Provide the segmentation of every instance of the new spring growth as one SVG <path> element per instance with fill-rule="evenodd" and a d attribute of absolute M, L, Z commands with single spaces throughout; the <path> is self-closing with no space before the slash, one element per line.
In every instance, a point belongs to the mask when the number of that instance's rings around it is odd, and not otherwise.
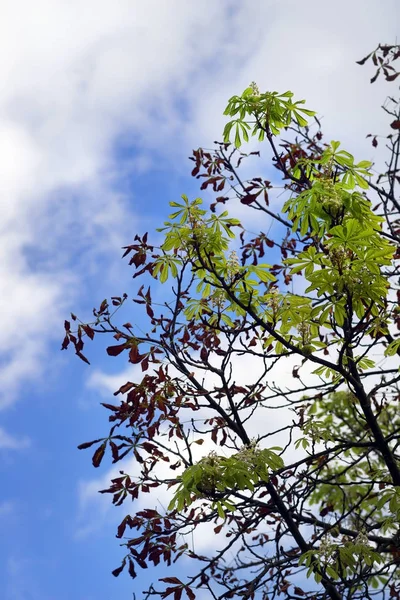
<path fill-rule="evenodd" d="M 281 304 L 281 299 L 279 291 L 276 287 L 273 287 L 269 293 L 268 298 L 267 296 L 266 302 L 267 306 L 272 309 L 273 316 L 275 317 L 277 314 Z"/>
<path fill-rule="evenodd" d="M 311 340 L 311 327 L 309 323 L 303 321 L 297 325 L 297 330 L 299 334 L 301 337 L 302 342 L 304 346 L 310 344 Z"/>
<path fill-rule="evenodd" d="M 227 269 L 229 274 L 232 278 L 239 272 L 240 268 L 240 264 L 239 259 L 237 253 L 233 250 L 230 254 L 227 261 Z"/>
<path fill-rule="evenodd" d="M 252 89 L 254 97 L 255 96 L 259 96 L 260 94 L 259 88 L 258 87 L 256 83 L 256 82 L 252 81 L 249 87 Z"/>

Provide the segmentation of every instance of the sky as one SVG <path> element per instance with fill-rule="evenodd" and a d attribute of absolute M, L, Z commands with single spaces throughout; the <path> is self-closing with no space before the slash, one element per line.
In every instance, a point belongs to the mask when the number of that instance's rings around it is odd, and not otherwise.
<path fill-rule="evenodd" d="M 214 139 L 220 139 L 225 121 L 222 114 L 228 99 L 256 80 L 261 91 L 291 90 L 321 117 L 326 138 L 342 140 L 343 146 L 361 160 L 376 157 L 366 134 L 386 131 L 387 119 L 379 108 L 389 91 L 384 81 L 369 85 L 373 70 L 354 64 L 380 43 L 398 43 L 400 11 L 396 0 L 336 0 L 335 4 L 311 0 L 302 3 L 286 0 L 155 1 L 106 0 L 3 0 L 0 24 L 0 472 L 0 598 L 6 600 L 121 600 L 144 588 L 149 576 L 146 572 L 133 582 L 125 575 L 115 580 L 110 571 L 120 563 L 121 551 L 114 536 L 121 514 L 96 493 L 110 477 L 110 463 L 94 473 L 89 454 L 76 450 L 77 444 L 98 437 L 107 427 L 105 411 L 98 405 L 126 380 L 127 366 L 105 355 L 105 340 L 90 346 L 90 368 L 68 352 L 60 352 L 64 320 L 72 311 L 84 317 L 107 296 L 137 291 L 127 263 L 121 260 L 121 247 L 132 242 L 135 234 L 156 231 L 169 213 L 168 201 L 199 195 L 198 182 L 189 176 L 193 164 L 186 160 L 194 147 L 211 147 Z M 267 167 L 260 162 L 254 177 Z"/>

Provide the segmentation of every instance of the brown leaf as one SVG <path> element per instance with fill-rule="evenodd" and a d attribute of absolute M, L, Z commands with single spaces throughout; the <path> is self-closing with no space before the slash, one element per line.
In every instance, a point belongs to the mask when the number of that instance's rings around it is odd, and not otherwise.
<path fill-rule="evenodd" d="M 107 354 L 111 356 L 117 356 L 124 351 L 127 347 L 126 343 L 125 343 L 114 346 L 111 346 L 106 349 Z"/>
<path fill-rule="evenodd" d="M 94 444 L 102 440 L 101 439 L 97 439 L 90 442 L 83 443 L 77 446 L 77 448 L 81 450 L 82 449 L 86 449 L 90 447 Z"/>
<path fill-rule="evenodd" d="M 107 441 L 104 441 L 97 449 L 94 454 L 92 458 L 92 463 L 95 468 L 99 467 L 104 456 L 105 451 L 107 443 Z"/>
<path fill-rule="evenodd" d="M 391 128 L 395 130 L 399 130 L 400 128 L 400 120 L 396 119 L 390 125 Z"/>
<path fill-rule="evenodd" d="M 191 588 L 186 586 L 185 589 L 185 591 L 189 599 L 190 600 L 195 600 L 195 594 Z"/>
<path fill-rule="evenodd" d="M 380 71 L 378 70 L 375 75 L 375 76 L 371 78 L 370 83 L 374 83 L 377 79 L 379 75 Z"/>
<path fill-rule="evenodd" d="M 240 198 L 240 202 L 245 205 L 249 205 L 254 202 L 257 198 L 258 194 L 247 194 L 247 195 Z"/>
<path fill-rule="evenodd" d="M 132 579 L 136 578 L 137 575 L 136 574 L 133 562 L 130 558 L 129 560 L 128 569 L 128 571 Z M 146 566 L 146 567 L 148 566 L 144 563 Z M 143 566 L 142 568 L 144 568 Z"/>
<path fill-rule="evenodd" d="M 366 61 L 370 58 L 371 54 L 368 54 L 368 55 L 359 61 L 356 61 L 356 64 L 362 65 L 365 64 Z"/>
<path fill-rule="evenodd" d="M 130 525 L 131 519 L 130 515 L 127 515 L 120 524 L 117 529 L 117 532 L 116 537 L 118 538 L 122 538 L 122 535 L 123 537 L 127 525 Z"/>
<path fill-rule="evenodd" d="M 118 577 L 123 570 L 125 566 L 126 562 L 126 558 L 124 558 L 120 567 L 117 568 L 112 571 L 112 575 L 115 577 Z"/>
<path fill-rule="evenodd" d="M 115 392 L 114 391 L 114 395 L 118 395 L 120 393 L 124 394 L 125 393 L 135 386 L 135 384 L 131 382 L 128 382 L 124 384 Z"/>
<path fill-rule="evenodd" d="M 82 328 L 88 337 L 92 340 L 94 339 L 95 332 L 94 331 L 89 325 L 82 325 Z"/>
<path fill-rule="evenodd" d="M 113 460 L 113 462 L 117 462 L 119 458 L 118 446 L 112 441 L 110 441 L 110 446 L 112 454 Z"/>
<path fill-rule="evenodd" d="M 90 365 L 90 363 L 88 359 L 79 351 L 77 351 L 76 354 L 79 358 L 89 365 Z"/>
<path fill-rule="evenodd" d="M 203 346 L 200 352 L 200 357 L 203 362 L 207 362 L 208 357 L 208 353 L 205 347 Z"/>

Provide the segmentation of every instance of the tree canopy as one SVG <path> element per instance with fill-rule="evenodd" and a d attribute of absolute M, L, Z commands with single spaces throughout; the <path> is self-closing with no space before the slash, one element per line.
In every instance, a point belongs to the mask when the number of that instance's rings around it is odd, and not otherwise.
<path fill-rule="evenodd" d="M 122 385 L 115 393 L 121 402 L 105 404 L 111 425 L 109 434 L 79 447 L 95 446 L 93 465 L 98 468 L 108 448 L 114 463 L 134 456 L 134 474 L 122 470 L 101 493 L 109 493 L 116 507 L 128 500 L 145 502 L 145 493 L 166 488 L 170 505 L 129 511 L 116 531 L 124 551 L 122 564 L 112 572 L 117 577 L 125 567 L 133 578 L 139 569 L 162 564 L 170 565 L 170 576 L 157 579 L 141 596 L 193 600 L 204 591 L 215 600 L 234 598 L 341 599 L 400 598 L 400 454 L 399 372 L 400 338 L 400 295 L 399 278 L 400 238 L 400 108 L 399 99 L 390 97 L 384 107 L 390 122 L 389 135 L 369 134 L 373 146 L 386 145 L 387 166 L 378 174 L 370 161 L 356 159 L 336 141 L 325 142 L 318 117 L 291 93 L 261 92 L 253 82 L 241 95 L 230 98 L 224 113 L 228 118 L 221 141 L 211 150 L 200 148 L 193 152 L 193 176 L 216 197 L 209 207 L 199 198 L 170 202 L 173 212 L 158 232 L 161 243 L 151 243 L 148 234 L 139 235 L 123 250 L 139 282 L 132 322 L 140 310 L 149 326 L 118 322 L 118 316 L 128 308 L 128 294 L 104 300 L 89 323 L 74 316 L 65 323 L 64 349 L 71 345 L 85 362 L 84 342 L 102 333 L 116 338 L 106 351 L 112 357 L 123 353 L 141 376 Z M 259 176 L 244 181 L 240 173 L 246 159 L 260 151 L 243 152 L 242 143 L 254 143 L 254 135 L 270 155 L 269 180 Z M 399 75 L 393 64 L 400 56 L 400 46 L 381 45 L 359 63 L 373 62 L 377 70 L 371 82 L 381 75 L 390 83 Z M 203 552 L 196 551 L 196 533 L 206 531 L 214 543 Z M 244 210 L 261 229 L 254 234 L 246 224 Z"/>

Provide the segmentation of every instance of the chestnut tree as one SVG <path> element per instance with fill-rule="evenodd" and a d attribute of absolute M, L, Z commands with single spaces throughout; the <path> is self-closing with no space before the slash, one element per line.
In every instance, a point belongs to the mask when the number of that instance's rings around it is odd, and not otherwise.
<path fill-rule="evenodd" d="M 72 345 L 82 360 L 84 342 L 101 334 L 114 337 L 106 351 L 111 358 L 124 353 L 139 375 L 121 386 L 114 402 L 104 403 L 111 427 L 107 435 L 78 447 L 94 449 L 93 466 L 98 467 L 109 449 L 113 464 L 122 461 L 119 474 L 102 493 L 111 494 L 114 506 L 130 501 L 117 533 L 123 549 L 122 564 L 112 572 L 117 577 L 125 568 L 132 577 L 150 565 L 169 565 L 168 576 L 156 578 L 148 590 L 134 592 L 144 598 L 272 599 L 333 599 L 400 598 L 400 452 L 399 372 L 400 338 L 400 296 L 398 260 L 400 256 L 400 100 L 391 97 L 385 105 L 390 127 L 387 137 L 371 133 L 372 146 L 386 145 L 387 166 L 376 176 L 371 162 L 356 159 L 336 141 L 325 141 L 317 117 L 290 93 L 263 92 L 254 82 L 241 95 L 230 98 L 225 113 L 228 118 L 221 141 L 211 150 L 194 150 L 192 175 L 216 197 L 208 208 L 200 198 L 171 201 L 172 213 L 158 232 L 161 243 L 153 243 L 147 234 L 137 235 L 124 251 L 139 287 L 130 308 L 127 294 L 102 301 L 89 323 L 74 316 L 65 323 L 64 349 Z M 274 176 L 243 179 L 240 171 L 248 155 L 241 148 L 254 135 L 269 155 Z M 359 63 L 373 62 L 377 70 L 372 81 L 379 76 L 395 82 L 400 46 L 381 45 Z M 168 506 L 135 510 L 135 502 L 148 494 L 150 507 L 162 487 L 169 496 Z M 207 531 L 214 543 L 208 553 L 196 552 L 196 532 Z M 252 234 L 244 219 L 234 217 L 238 208 L 255 213 L 260 230 Z M 118 318 L 128 309 L 134 322 L 140 310 L 148 326 L 135 326 Z M 127 460 L 135 458 L 134 474 L 126 471 Z"/>

